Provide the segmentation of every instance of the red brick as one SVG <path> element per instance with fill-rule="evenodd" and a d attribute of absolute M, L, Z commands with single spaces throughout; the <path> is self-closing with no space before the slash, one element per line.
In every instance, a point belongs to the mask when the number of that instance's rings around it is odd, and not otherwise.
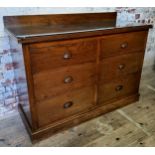
<path fill-rule="evenodd" d="M 3 54 L 6 54 L 10 52 L 10 50 L 5 50 L 7 49 L 3 50 Z"/>
<path fill-rule="evenodd" d="M 9 70 L 13 69 L 13 64 L 11 63 L 7 63 L 6 65 L 5 63 L 5 69 L 7 70 Z"/>
<path fill-rule="evenodd" d="M 11 53 L 17 53 L 18 52 L 17 49 L 10 49 Z"/>
<path fill-rule="evenodd" d="M 19 83 L 23 83 L 24 82 L 25 84 L 26 80 L 24 77 L 19 77 L 18 80 Z"/>

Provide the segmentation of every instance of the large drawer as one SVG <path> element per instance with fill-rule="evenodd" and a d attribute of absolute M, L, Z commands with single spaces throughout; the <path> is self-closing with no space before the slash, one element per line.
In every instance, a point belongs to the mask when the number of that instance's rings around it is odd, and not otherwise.
<path fill-rule="evenodd" d="M 36 100 L 40 100 L 50 98 L 48 97 L 53 97 L 73 90 L 79 88 L 86 86 L 94 85 L 95 83 L 96 76 L 95 67 L 96 67 L 95 63 L 84 63 L 86 64 L 82 64 L 78 65 L 59 68 L 54 70 L 50 70 L 45 72 L 41 72 L 33 75 L 34 82 L 34 86 L 35 96 Z"/>
<path fill-rule="evenodd" d="M 146 43 L 147 33 L 149 32 L 145 31 L 141 31 L 139 32 L 133 32 L 121 34 L 117 34 L 113 35 L 105 36 L 101 39 L 101 59 L 107 57 L 125 53 L 138 51 L 139 52 L 144 52 Z"/>
<path fill-rule="evenodd" d="M 34 44 L 30 45 L 29 48 L 30 53 L 32 70 L 33 74 L 36 73 L 44 71 L 53 69 L 64 66 L 69 66 L 73 65 L 78 64 L 89 62 L 93 62 L 96 60 L 97 40 L 98 39 L 79 39 L 79 40 L 55 42 L 46 43 Z"/>
<path fill-rule="evenodd" d="M 134 73 L 136 74 L 132 74 L 116 79 L 114 79 L 108 83 L 99 84 L 99 93 L 98 100 L 99 98 L 99 103 L 103 104 L 107 101 L 109 101 L 115 99 L 119 99 L 121 97 L 136 93 L 138 93 L 140 77 L 140 73 Z"/>
<path fill-rule="evenodd" d="M 99 74 L 99 78 L 100 82 L 107 82 L 113 80 L 113 78 L 118 78 L 125 75 L 138 72 L 141 71 L 143 62 L 144 53 L 142 52 L 138 53 L 131 53 L 123 55 L 112 57 L 107 58 L 100 61 L 100 65 L 99 67 L 100 69 Z"/>
<path fill-rule="evenodd" d="M 88 110 L 94 106 L 95 102 L 95 87 L 93 86 L 89 86 L 91 87 L 87 87 L 80 89 L 78 89 L 68 93 L 69 92 L 67 92 L 62 95 L 55 97 L 52 98 L 48 100 L 46 100 L 42 102 L 37 103 L 38 118 L 39 122 L 39 126 L 43 126 L 58 120 L 64 119 L 68 117 L 76 114 L 85 110 Z"/>

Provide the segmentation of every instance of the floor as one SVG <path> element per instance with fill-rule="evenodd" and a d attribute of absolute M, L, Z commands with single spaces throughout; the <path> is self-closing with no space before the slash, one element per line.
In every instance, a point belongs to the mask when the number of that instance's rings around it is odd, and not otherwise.
<path fill-rule="evenodd" d="M 143 72 L 141 81 L 140 90 L 141 96 L 139 102 L 134 103 L 129 105 L 125 107 L 106 114 L 102 116 L 95 119 L 89 121 L 73 128 L 71 128 L 65 131 L 50 137 L 50 138 L 41 141 L 37 143 L 32 145 L 22 122 L 19 116 L 20 115 L 9 118 L 0 121 L 0 146 L 18 146 L 16 147 L 25 146 L 59 146 L 92 146 L 96 147 L 107 146 L 151 146 L 155 146 L 155 72 L 148 69 L 144 69 Z"/>

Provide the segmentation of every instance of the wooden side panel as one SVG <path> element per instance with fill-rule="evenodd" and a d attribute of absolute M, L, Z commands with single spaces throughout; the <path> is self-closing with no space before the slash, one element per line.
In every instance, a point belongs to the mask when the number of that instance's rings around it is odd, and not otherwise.
<path fill-rule="evenodd" d="M 29 100 L 27 84 L 25 69 L 25 68 L 22 49 L 22 45 L 17 42 L 15 38 L 11 37 L 10 36 L 10 41 L 11 51 L 14 67 L 14 71 L 16 84 L 19 101 L 20 106 L 21 105 L 26 117 L 28 122 L 31 127 L 32 125 L 31 113 L 30 111 Z"/>

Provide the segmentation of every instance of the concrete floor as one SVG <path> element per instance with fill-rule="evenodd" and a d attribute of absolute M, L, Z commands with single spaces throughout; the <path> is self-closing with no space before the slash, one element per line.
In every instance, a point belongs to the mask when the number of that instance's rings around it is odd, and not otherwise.
<path fill-rule="evenodd" d="M 143 71 L 140 88 L 141 98 L 140 96 L 140 101 L 129 105 L 125 107 L 106 114 L 102 116 L 86 122 L 58 134 L 54 135 L 49 138 L 32 145 L 22 122 L 19 115 L 8 118 L 0 121 L 0 146 L 99 146 L 97 147 L 106 146 L 155 146 L 155 72 L 149 69 L 144 69 Z"/>

